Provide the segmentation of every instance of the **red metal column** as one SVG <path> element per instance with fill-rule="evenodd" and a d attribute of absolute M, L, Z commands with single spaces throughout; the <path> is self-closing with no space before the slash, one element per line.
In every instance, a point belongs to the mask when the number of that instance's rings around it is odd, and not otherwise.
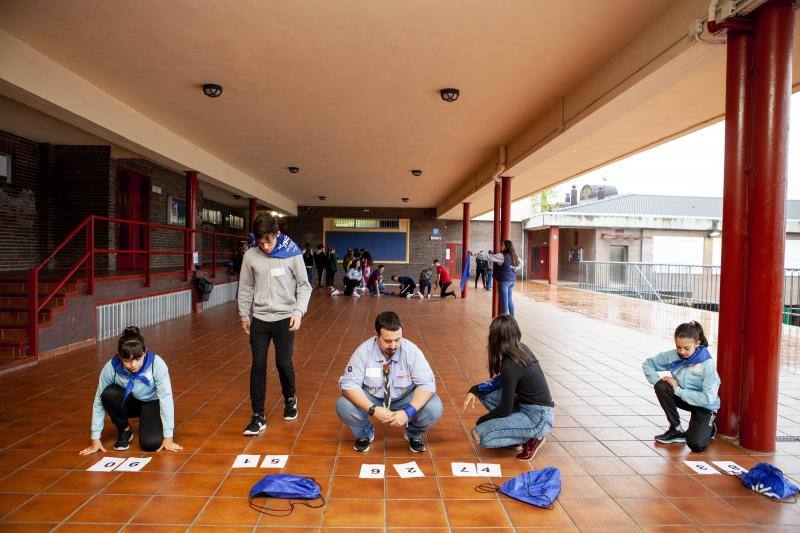
<path fill-rule="evenodd" d="M 503 176 L 501 179 L 501 185 L 500 230 L 500 238 L 501 242 L 510 239 L 510 224 L 511 184 L 511 177 Z M 499 284 L 495 278 L 493 286 L 497 288 L 497 315 L 501 313 L 500 305 Z M 496 251 L 500 251 L 500 244 L 499 242 Z"/>
<path fill-rule="evenodd" d="M 548 271 L 549 269 L 548 280 L 550 284 L 557 284 L 558 280 L 559 256 L 559 227 L 551 226 L 549 232 Z"/>
<path fill-rule="evenodd" d="M 501 179 L 501 189 L 502 193 L 501 208 L 501 241 L 509 240 L 510 238 L 511 201 L 511 177 L 507 176 L 503 176 Z"/>
<path fill-rule="evenodd" d="M 253 232 L 252 231 L 257 212 L 257 198 L 249 198 L 249 215 L 250 221 L 249 226 L 249 231 Z"/>
<path fill-rule="evenodd" d="M 495 181 L 494 190 L 493 234 L 493 252 L 498 252 L 500 247 L 501 235 L 501 186 L 499 181 Z M 499 288 L 497 280 L 493 279 L 492 288 L 493 288 L 492 299 L 492 318 L 498 316 L 499 312 Z M 488 267 L 492 268 L 492 264 Z"/>
<path fill-rule="evenodd" d="M 186 265 L 184 273 L 186 279 L 189 272 L 195 272 L 194 255 L 196 248 L 195 234 L 194 231 L 196 228 L 196 198 L 198 190 L 198 175 L 196 171 L 187 171 L 186 198 L 186 226 L 187 230 L 186 241 Z"/>
<path fill-rule="evenodd" d="M 463 203 L 462 230 L 462 278 L 465 274 L 465 270 L 464 267 L 466 263 L 467 253 L 470 249 L 470 209 L 471 205 L 468 201 Z M 461 292 L 461 297 L 465 298 L 468 292 L 469 280 L 466 281 L 468 282 L 464 284 L 464 288 Z"/>
<path fill-rule="evenodd" d="M 92 215 L 87 226 L 87 235 L 86 239 L 87 243 L 87 250 L 89 253 L 89 257 L 87 260 L 87 271 L 86 294 L 92 295 L 94 291 L 95 275 L 95 252 L 94 254 L 95 244 L 94 238 L 95 230 L 95 216 Z"/>
<path fill-rule="evenodd" d="M 745 324 L 750 325 L 744 338 L 741 402 L 740 441 L 744 447 L 755 450 L 774 451 L 776 441 L 784 262 L 789 116 L 792 72 L 793 2 L 789 0 L 772 0 L 757 11 L 754 57 L 751 171 L 748 206 L 748 239 L 753 245 L 748 247 L 747 280 Z"/>
<path fill-rule="evenodd" d="M 745 302 L 747 243 L 747 221 L 748 169 L 750 157 L 751 98 L 752 94 L 751 73 L 752 66 L 753 32 L 730 30 L 727 37 L 726 109 L 725 116 L 725 166 L 722 221 L 722 247 L 717 362 L 717 367 L 722 381 L 720 389 L 721 406 L 717 419 L 719 433 L 735 437 L 739 432 L 742 351 Z"/>

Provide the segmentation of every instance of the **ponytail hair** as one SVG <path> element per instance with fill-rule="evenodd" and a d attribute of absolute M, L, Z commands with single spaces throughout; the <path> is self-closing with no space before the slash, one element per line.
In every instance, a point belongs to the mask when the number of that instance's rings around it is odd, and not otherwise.
<path fill-rule="evenodd" d="M 139 328 L 135 326 L 128 326 L 124 331 L 118 342 L 117 356 L 122 360 L 137 359 L 144 355 L 146 350 L 145 341 L 140 332 Z"/>
<path fill-rule="evenodd" d="M 696 341 L 700 341 L 700 345 L 707 347 L 709 344 L 702 327 L 700 323 L 693 320 L 686 323 L 682 323 L 676 328 L 674 336 L 676 338 L 690 338 Z"/>

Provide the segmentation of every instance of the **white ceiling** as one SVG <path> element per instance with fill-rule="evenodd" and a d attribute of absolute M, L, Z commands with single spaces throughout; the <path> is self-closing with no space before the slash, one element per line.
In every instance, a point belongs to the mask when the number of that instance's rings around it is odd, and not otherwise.
<path fill-rule="evenodd" d="M 384 2 L 361 0 L 196 2 L 188 0 L 120 2 L 95 0 L 3 0 L 0 27 L 115 98 L 300 205 L 319 204 L 318 195 L 327 195 L 327 205 L 435 207 L 454 192 L 467 176 L 496 154 L 497 146 L 512 141 L 565 92 L 603 66 L 671 3 L 667 0 L 548 1 L 544 0 L 463 0 Z M 203 97 L 199 85 L 209 80 L 225 86 L 221 99 Z M 457 86 L 462 93 L 458 103 L 446 104 L 438 97 L 439 88 Z M 284 167 L 298 165 L 301 173 L 291 176 Z M 412 167 L 425 171 L 419 179 L 410 175 Z M 225 175 L 212 177 L 223 184 Z"/>

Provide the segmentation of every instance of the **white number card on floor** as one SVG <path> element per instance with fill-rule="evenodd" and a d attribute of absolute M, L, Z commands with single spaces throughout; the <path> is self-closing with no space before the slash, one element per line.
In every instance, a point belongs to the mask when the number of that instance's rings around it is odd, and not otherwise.
<path fill-rule="evenodd" d="M 707 463 L 703 461 L 687 461 L 683 461 L 687 466 L 697 473 L 702 475 L 721 474 L 717 470 L 712 467 Z"/>
<path fill-rule="evenodd" d="M 451 465 L 453 476 L 460 477 L 477 477 L 476 467 L 474 463 L 470 463 L 452 462 Z"/>
<path fill-rule="evenodd" d="M 712 463 L 725 472 L 731 475 L 738 476 L 748 472 L 748 470 L 742 467 L 736 463 L 732 461 L 712 461 Z"/>
<path fill-rule="evenodd" d="M 251 455 L 243 454 L 237 456 L 232 467 L 233 468 L 255 468 L 258 466 L 260 455 Z"/>
<path fill-rule="evenodd" d="M 261 468 L 275 468 L 279 469 L 285 467 L 288 460 L 289 455 L 266 455 L 261 465 Z"/>
<path fill-rule="evenodd" d="M 92 466 L 87 469 L 88 471 L 103 472 L 110 472 L 120 465 L 125 462 L 125 458 L 103 457 L 102 459 Z"/>
<path fill-rule="evenodd" d="M 500 464 L 494 464 L 478 463 L 476 466 L 478 476 L 495 477 L 502 477 Z"/>
<path fill-rule="evenodd" d="M 385 465 L 381 464 L 362 464 L 360 473 L 359 477 L 362 478 L 380 479 L 384 478 L 385 474 Z"/>
<path fill-rule="evenodd" d="M 415 461 L 413 461 L 406 463 L 393 465 L 399 476 L 402 478 L 425 477 L 425 474 L 421 470 Z"/>
<path fill-rule="evenodd" d="M 115 471 L 119 471 L 136 472 L 140 471 L 143 467 L 151 461 L 152 457 L 142 458 L 137 458 L 131 457 L 124 461 Z"/>

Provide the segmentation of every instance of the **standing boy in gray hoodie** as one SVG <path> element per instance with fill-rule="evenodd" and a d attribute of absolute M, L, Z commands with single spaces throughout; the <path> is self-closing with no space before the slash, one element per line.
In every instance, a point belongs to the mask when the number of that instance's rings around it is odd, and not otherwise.
<path fill-rule="evenodd" d="M 250 378 L 250 393 L 253 415 L 243 434 L 256 435 L 265 429 L 266 363 L 270 339 L 274 342 L 276 355 L 275 359 L 284 398 L 284 420 L 293 420 L 298 416 L 294 369 L 292 363 L 294 333 L 300 328 L 302 318 L 306 311 L 312 290 L 300 248 L 287 236 L 280 233 L 277 221 L 272 216 L 261 214 L 256 219 L 252 228 L 258 246 L 247 251 L 244 256 L 240 276 L 238 294 L 238 306 L 244 332 L 249 335 L 252 353 L 252 362 Z M 250 318 L 252 306 L 252 323 Z"/>

